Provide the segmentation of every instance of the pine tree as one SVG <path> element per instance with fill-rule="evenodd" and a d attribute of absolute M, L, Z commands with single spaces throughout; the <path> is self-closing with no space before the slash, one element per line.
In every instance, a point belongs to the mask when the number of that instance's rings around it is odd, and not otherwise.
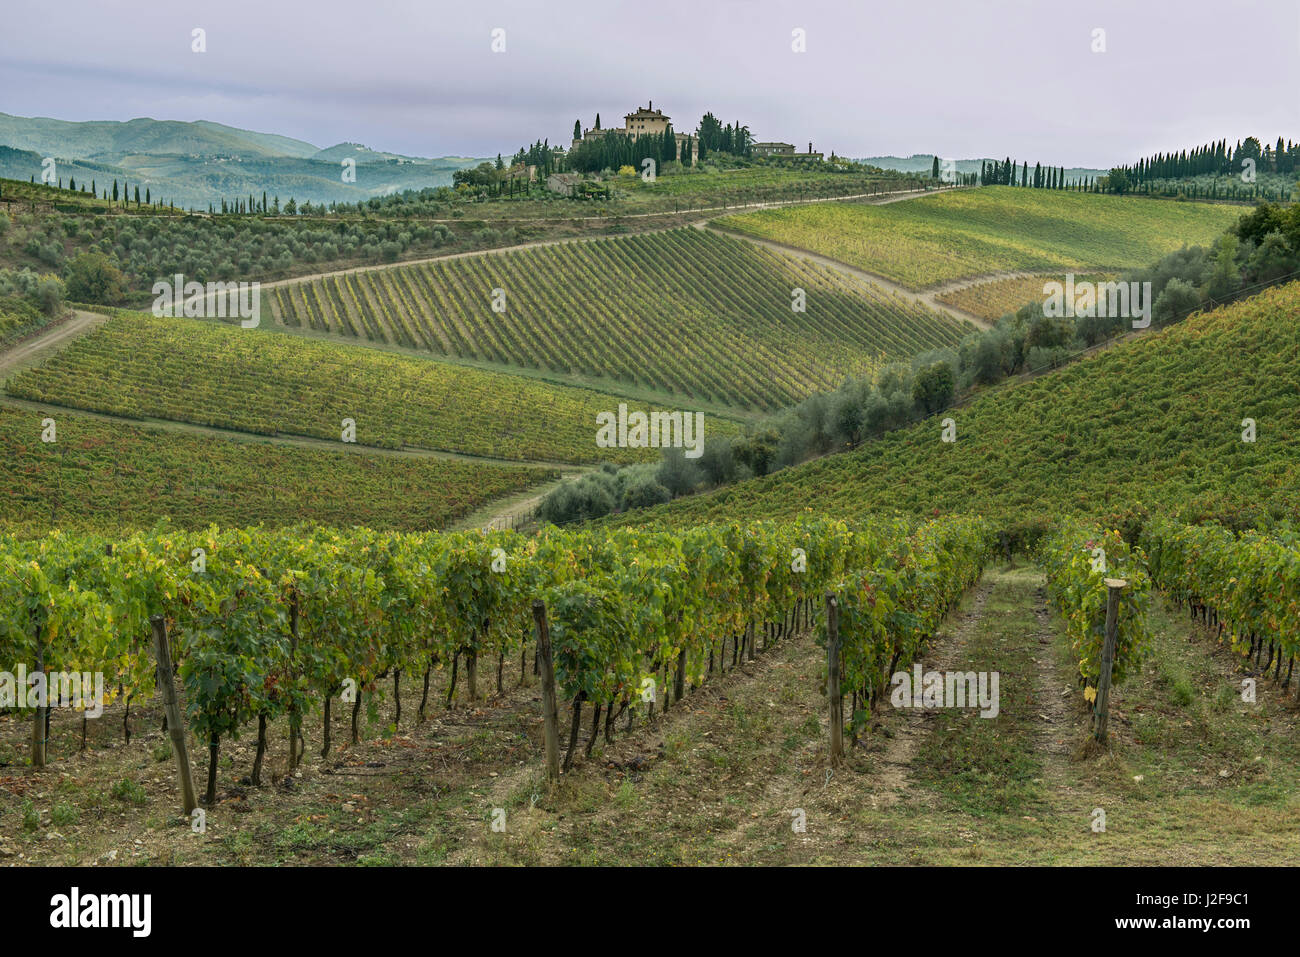
<path fill-rule="evenodd" d="M 134 189 L 134 200 L 138 208 L 140 205 L 140 195 L 138 185 L 136 185 Z"/>
<path fill-rule="evenodd" d="M 118 185 L 116 179 L 114 179 L 112 189 L 112 199 L 115 203 L 119 197 L 118 189 Z"/>
<path fill-rule="evenodd" d="M 940 170 L 939 158 L 935 154 L 933 161 L 931 175 L 932 179 L 938 179 Z"/>
<path fill-rule="evenodd" d="M 151 196 L 149 188 L 146 188 L 146 192 L 145 201 L 146 205 L 152 205 Z"/>
<path fill-rule="evenodd" d="M 582 136 L 580 121 L 576 119 L 575 120 L 573 135 L 573 140 L 577 141 L 581 140 Z"/>
<path fill-rule="evenodd" d="M 595 118 L 595 122 L 594 129 L 598 131 L 601 130 L 601 122 L 599 113 L 597 113 Z"/>

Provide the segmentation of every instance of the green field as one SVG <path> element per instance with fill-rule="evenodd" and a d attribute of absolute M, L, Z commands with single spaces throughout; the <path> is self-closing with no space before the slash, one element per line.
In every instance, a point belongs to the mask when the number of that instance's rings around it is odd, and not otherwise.
<path fill-rule="evenodd" d="M 663 522 L 680 527 L 700 522 L 790 518 L 813 508 L 818 515 L 849 519 L 897 510 L 914 515 L 978 512 L 1010 523 L 1039 517 L 1051 523 L 1072 512 L 1116 520 L 1142 509 L 1176 509 L 1197 520 L 1210 516 L 1245 519 L 1300 515 L 1300 396 L 1295 387 L 1295 370 L 1300 359 L 1300 283 L 1293 283 L 1123 344 L 1031 381 L 1002 386 L 949 413 L 956 422 L 956 443 L 943 443 L 939 417 L 893 432 L 850 453 L 830 456 L 717 492 L 694 497 L 622 518 L 623 523 Z M 1243 418 L 1257 422 L 1257 441 L 1242 442 Z"/>
<path fill-rule="evenodd" d="M 0 526 L 40 535 L 54 528 L 81 530 L 148 528 L 166 517 L 181 528 L 202 528 L 212 523 L 282 526 L 314 521 L 345 526 L 364 524 L 393 529 L 440 528 L 489 500 L 557 477 L 553 469 L 395 456 L 390 454 L 294 447 L 262 441 L 238 441 L 135 427 L 76 414 L 0 407 Z M 55 443 L 42 442 L 42 422 L 47 416 L 55 419 Z"/>
<path fill-rule="evenodd" d="M 726 218 L 722 224 L 739 232 L 811 250 L 894 280 L 914 289 L 999 271 L 1039 271 L 1130 268 L 1142 266 L 1183 245 L 1209 244 L 1244 212 L 1242 207 L 1162 201 L 1075 192 L 1007 187 L 986 187 L 975 190 L 962 190 L 880 206 L 844 203 L 759 211 Z"/>
<path fill-rule="evenodd" d="M 620 397 L 494 372 L 291 335 L 250 331 L 223 324 L 119 312 L 113 319 L 42 363 L 11 378 L 4 387 L 11 396 L 126 417 L 162 419 L 268 435 L 283 434 L 339 441 L 343 418 L 355 420 L 357 445 L 399 449 L 409 447 L 511 460 L 577 463 L 650 461 L 658 457 L 657 450 L 605 449 L 595 446 L 596 413 L 617 410 Z M 736 422 L 706 415 L 707 434 L 733 434 L 740 430 Z M 632 408 L 656 408 L 632 402 Z"/>
<path fill-rule="evenodd" d="M 771 410 L 836 386 L 848 375 L 869 372 L 886 359 L 904 359 L 933 347 L 955 344 L 972 327 L 821 265 L 778 254 L 740 240 L 691 228 L 655 234 L 541 247 L 333 277 L 271 289 L 274 317 L 286 326 L 429 351 L 441 355 L 582 377 L 598 387 L 644 389 L 747 410 Z M 806 290 L 806 312 L 792 310 L 792 289 Z M 494 289 L 504 292 L 505 312 L 493 312 Z"/>

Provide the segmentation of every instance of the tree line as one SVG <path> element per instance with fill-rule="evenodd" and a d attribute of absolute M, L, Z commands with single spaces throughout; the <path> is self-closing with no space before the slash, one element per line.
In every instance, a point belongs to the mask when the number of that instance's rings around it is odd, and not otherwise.
<path fill-rule="evenodd" d="M 1118 167 L 1132 182 L 1143 183 L 1153 180 L 1169 179 L 1208 175 L 1239 175 L 1248 166 L 1247 159 L 1254 162 L 1256 171 L 1288 174 L 1300 170 L 1300 143 L 1285 141 L 1279 136 L 1274 146 L 1261 144 L 1260 140 L 1252 136 L 1238 141 L 1235 147 L 1229 147 L 1226 140 L 1172 153 L 1160 153 L 1140 159 L 1136 164 Z"/>

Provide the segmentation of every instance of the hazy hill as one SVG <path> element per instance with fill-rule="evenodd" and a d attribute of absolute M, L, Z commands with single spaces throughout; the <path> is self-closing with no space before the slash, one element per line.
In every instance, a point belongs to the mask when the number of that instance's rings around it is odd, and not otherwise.
<path fill-rule="evenodd" d="M 23 180 L 40 179 L 44 157 L 55 157 L 58 177 L 106 185 L 114 179 L 131 183 L 181 207 L 205 208 L 226 198 L 267 195 L 313 202 L 352 202 L 401 190 L 450 185 L 453 171 L 482 161 L 465 157 L 420 158 L 372 150 L 359 144 L 341 143 L 326 149 L 289 137 L 243 130 L 207 121 L 185 122 L 140 118 L 124 122 L 110 121 L 73 122 L 44 118 L 26 118 L 0 113 L 0 176 Z M 343 183 L 340 163 L 349 156 L 357 161 L 356 183 Z"/>

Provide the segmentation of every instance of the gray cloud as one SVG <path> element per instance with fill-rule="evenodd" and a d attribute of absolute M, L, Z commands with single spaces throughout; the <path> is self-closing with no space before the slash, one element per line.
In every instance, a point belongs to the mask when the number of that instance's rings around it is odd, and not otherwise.
<path fill-rule="evenodd" d="M 321 146 L 354 139 L 378 149 L 421 155 L 492 155 L 540 137 L 564 143 L 576 117 L 588 126 L 598 110 L 607 125 L 648 98 L 673 116 L 678 129 L 693 128 L 705 110 L 747 123 L 756 134 L 853 156 L 931 151 L 953 156 L 1007 155 L 1055 164 L 1102 166 L 1222 137 L 1300 135 L 1300 6 L 1293 0 L 1256 0 L 1225 7 L 1207 2 L 927 2 L 914 4 L 756 0 L 664 0 L 652 3 L 366 1 L 158 3 L 141 0 L 64 0 L 56 17 L 39 4 L 12 5 L 0 43 L 0 111 L 72 119 L 203 119 L 306 139 Z M 792 54 L 789 35 L 795 26 L 807 30 L 808 53 Z M 493 55 L 489 46 L 492 27 L 506 29 L 507 53 Z M 190 30 L 206 29 L 208 53 L 190 52 Z M 1088 50 L 1095 26 L 1107 31 L 1107 53 Z"/>

